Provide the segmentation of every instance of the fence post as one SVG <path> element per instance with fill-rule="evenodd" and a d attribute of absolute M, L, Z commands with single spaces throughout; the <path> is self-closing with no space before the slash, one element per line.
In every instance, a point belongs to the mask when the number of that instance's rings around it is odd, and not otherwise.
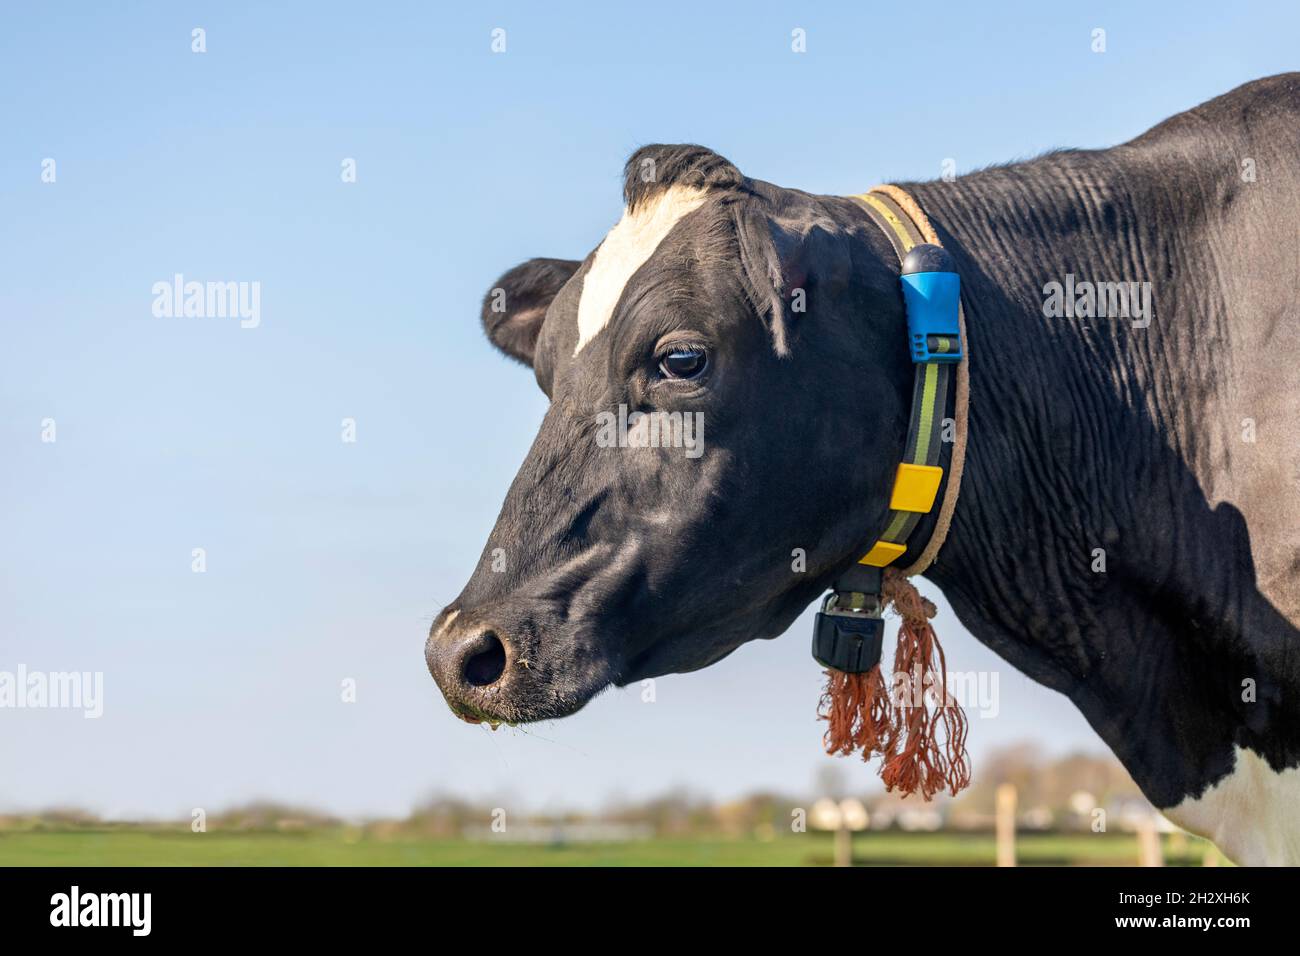
<path fill-rule="evenodd" d="M 834 867 L 848 867 L 852 865 L 852 832 L 846 825 L 842 825 L 834 832 Z"/>
<path fill-rule="evenodd" d="M 1015 834 L 1015 821 L 1017 794 L 1015 786 L 1009 783 L 1003 783 L 996 788 L 996 862 L 999 867 L 1016 867 Z"/>
<path fill-rule="evenodd" d="M 1156 829 L 1156 819 L 1154 814 L 1143 815 L 1138 824 L 1138 832 L 1139 866 L 1148 867 L 1159 867 L 1164 865 L 1159 835 Z"/>

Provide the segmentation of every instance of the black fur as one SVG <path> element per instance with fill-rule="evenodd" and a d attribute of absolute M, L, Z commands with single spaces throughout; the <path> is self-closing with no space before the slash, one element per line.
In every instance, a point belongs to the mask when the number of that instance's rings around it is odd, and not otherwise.
<path fill-rule="evenodd" d="M 643 202 L 673 185 L 682 185 L 709 190 L 725 190 L 741 186 L 745 178 L 733 164 L 710 149 L 693 144 L 673 145 L 654 144 L 642 147 L 634 152 L 625 165 L 623 193 L 625 204 L 630 210 L 636 210 Z"/>

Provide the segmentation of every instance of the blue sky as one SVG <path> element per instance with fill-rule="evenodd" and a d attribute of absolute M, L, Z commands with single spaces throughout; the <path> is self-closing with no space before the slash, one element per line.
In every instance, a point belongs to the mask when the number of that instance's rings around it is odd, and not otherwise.
<path fill-rule="evenodd" d="M 422 644 L 433 613 L 463 586 L 546 406 L 530 375 L 492 351 L 477 326 L 478 301 L 498 274 L 530 255 L 582 258 L 618 217 L 620 164 L 640 143 L 694 141 L 716 148 L 752 176 L 815 192 L 850 193 L 887 179 L 933 178 L 950 156 L 962 171 L 1067 145 L 1108 146 L 1245 81 L 1292 67 L 1300 12 L 1261 5 L 1186 2 L 1162 12 L 1124 4 L 958 4 L 922 19 L 911 5 L 666 3 L 649 5 L 467 4 L 463 13 L 428 4 L 23 4 L 0 12 L 0 667 L 104 672 L 104 715 L 0 708 L 0 809 L 72 803 L 115 815 L 184 814 L 258 796 L 308 803 L 346 814 L 399 813 L 434 789 L 556 808 L 688 786 L 723 796 L 761 787 L 801 791 L 825 763 L 812 717 L 820 676 L 808 653 L 808 615 L 783 640 L 751 644 L 708 672 L 660 680 L 654 705 L 633 689 L 606 694 L 571 720 L 494 734 L 452 719 L 423 667 Z M 1001 715 L 972 723 L 973 754 L 1028 736 L 1055 750 L 1103 746 L 1064 699 L 1021 678 L 960 630 L 945 608 L 939 624 L 952 668 L 998 672 Z M 261 325 L 243 330 L 235 318 L 155 318 L 151 287 L 179 272 L 189 279 L 261 283 Z M 807 53 L 790 52 L 792 29 L 807 30 Z M 192 28 L 206 29 L 207 53 L 191 53 Z M 340 441 L 341 419 L 356 419 L 357 442 Z M 490 52 L 490 32 L 506 29 L 506 53 Z M 356 680 L 356 703 L 339 700 L 342 680 Z M 343 159 L 356 159 L 357 182 L 341 182 Z M 871 770 L 848 764 L 853 780 L 875 786 Z M 57 442 L 41 442 L 42 420 L 56 421 Z M 1106 53 L 1091 52 L 1095 27 L 1106 29 Z M 206 573 L 190 571 L 196 547 L 207 551 Z M 55 159 L 56 182 L 40 180 L 46 158 Z"/>

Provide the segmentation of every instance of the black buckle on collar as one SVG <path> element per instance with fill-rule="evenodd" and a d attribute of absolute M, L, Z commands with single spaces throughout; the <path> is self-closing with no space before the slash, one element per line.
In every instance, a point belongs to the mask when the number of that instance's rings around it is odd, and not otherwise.
<path fill-rule="evenodd" d="M 812 655 L 822 666 L 848 673 L 858 673 L 868 671 L 880 662 L 884 632 L 880 594 L 882 569 L 856 564 L 834 582 L 832 591 L 825 600 L 821 611 L 815 615 Z"/>

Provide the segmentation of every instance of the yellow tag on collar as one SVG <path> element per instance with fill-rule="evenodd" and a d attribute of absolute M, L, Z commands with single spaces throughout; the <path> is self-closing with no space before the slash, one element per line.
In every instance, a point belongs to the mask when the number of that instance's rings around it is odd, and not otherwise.
<path fill-rule="evenodd" d="M 907 550 L 905 545 L 882 540 L 878 540 L 869 552 L 860 559 L 858 563 L 875 567 L 886 567 Z"/>
<path fill-rule="evenodd" d="M 927 514 L 932 508 L 943 477 L 942 467 L 916 464 L 904 462 L 899 465 L 890 501 L 890 510 Z"/>

